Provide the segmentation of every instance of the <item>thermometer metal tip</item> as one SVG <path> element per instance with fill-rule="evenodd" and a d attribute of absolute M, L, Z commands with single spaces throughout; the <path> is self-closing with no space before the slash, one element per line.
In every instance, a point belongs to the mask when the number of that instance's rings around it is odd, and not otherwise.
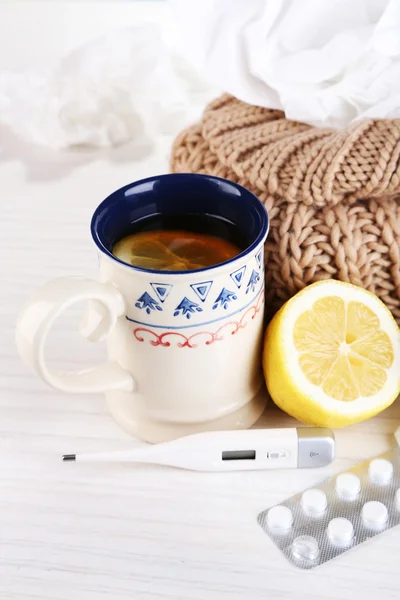
<path fill-rule="evenodd" d="M 76 454 L 65 454 L 62 456 L 62 460 L 65 461 L 75 461 L 76 459 Z"/>

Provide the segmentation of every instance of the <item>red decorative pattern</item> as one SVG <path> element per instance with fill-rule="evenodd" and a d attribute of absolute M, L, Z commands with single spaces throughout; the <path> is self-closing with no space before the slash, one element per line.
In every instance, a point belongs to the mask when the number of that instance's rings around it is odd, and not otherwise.
<path fill-rule="evenodd" d="M 236 335 L 240 330 L 245 328 L 250 321 L 259 313 L 264 303 L 264 292 L 262 292 L 257 300 L 257 302 L 246 310 L 239 321 L 231 321 L 218 328 L 215 332 L 205 331 L 198 332 L 188 337 L 182 333 L 177 331 L 169 331 L 159 334 L 152 330 L 145 327 L 138 327 L 133 330 L 133 334 L 136 340 L 140 342 L 149 341 L 152 346 L 171 347 L 171 338 L 177 340 L 177 347 L 182 348 L 196 348 L 202 343 L 208 346 L 215 342 L 224 340 L 224 334 Z"/>

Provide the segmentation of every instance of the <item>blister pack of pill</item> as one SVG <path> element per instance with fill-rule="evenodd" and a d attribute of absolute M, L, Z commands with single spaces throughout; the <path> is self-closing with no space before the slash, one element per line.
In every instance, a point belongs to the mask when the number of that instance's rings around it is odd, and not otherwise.
<path fill-rule="evenodd" d="M 319 485 L 292 496 L 279 504 L 263 511 L 258 516 L 258 522 L 291 563 L 302 569 L 312 569 L 350 550 L 360 544 L 400 523 L 400 454 L 397 448 L 377 457 L 363 462 L 344 472 L 325 480 Z"/>

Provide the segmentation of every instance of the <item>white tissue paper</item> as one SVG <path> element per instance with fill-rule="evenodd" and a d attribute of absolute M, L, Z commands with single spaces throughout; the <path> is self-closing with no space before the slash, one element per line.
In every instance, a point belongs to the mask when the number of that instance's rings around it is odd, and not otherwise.
<path fill-rule="evenodd" d="M 103 148 L 118 145 L 136 139 L 153 142 L 162 135 L 174 134 L 200 116 L 204 103 L 210 100 L 214 92 L 210 86 L 205 85 L 188 64 L 171 49 L 166 46 L 161 33 L 155 24 L 144 25 L 113 30 L 102 37 L 72 51 L 53 71 L 37 73 L 0 73 L 0 124 L 10 127 L 18 136 L 26 141 L 58 149 L 67 149 L 73 147 Z"/>
<path fill-rule="evenodd" d="M 353 121 L 362 118 L 400 118 L 400 0 L 190 0 L 172 0 L 186 56 L 213 82 L 221 88 L 248 103 L 285 111 L 287 118 L 323 127 L 343 128 Z"/>

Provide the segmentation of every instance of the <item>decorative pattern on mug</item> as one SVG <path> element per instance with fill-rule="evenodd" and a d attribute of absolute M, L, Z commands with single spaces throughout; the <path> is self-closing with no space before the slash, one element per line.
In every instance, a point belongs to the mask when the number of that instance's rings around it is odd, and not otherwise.
<path fill-rule="evenodd" d="M 179 320 L 183 324 L 189 321 L 199 326 L 216 317 L 225 318 L 223 313 L 235 315 L 241 304 L 248 304 L 248 299 L 255 295 L 263 287 L 264 275 L 263 263 L 264 259 L 264 248 L 258 248 L 256 252 L 249 258 L 247 264 L 238 267 L 233 271 L 226 271 L 211 280 L 203 280 L 195 282 L 185 279 L 184 284 L 176 283 L 169 283 L 170 279 L 161 277 L 148 283 L 148 290 L 139 290 L 141 295 L 134 300 L 135 313 L 126 315 L 127 320 L 152 327 L 152 325 L 161 326 L 167 319 L 171 319 L 169 325 Z M 137 309 L 144 314 L 151 315 L 148 324 L 146 318 L 140 318 Z"/>
<path fill-rule="evenodd" d="M 250 278 L 248 282 L 246 290 L 246 295 L 250 290 L 254 292 L 257 285 L 260 280 L 260 274 L 256 272 L 258 271 L 253 270 Z"/>
<path fill-rule="evenodd" d="M 184 335 L 182 332 L 174 331 L 167 331 L 160 334 L 146 327 L 138 327 L 133 330 L 133 334 L 136 340 L 142 343 L 148 341 L 152 346 L 171 347 L 171 342 L 175 341 L 178 348 L 196 348 L 200 345 L 208 346 L 216 342 L 224 340 L 227 335 L 236 335 L 240 330 L 245 328 L 256 316 L 260 311 L 264 303 L 264 293 L 263 290 L 255 303 L 245 311 L 239 321 L 230 321 L 219 327 L 215 332 L 207 331 L 201 331 L 188 336 Z"/>
<path fill-rule="evenodd" d="M 262 248 L 256 255 L 256 261 L 259 268 L 261 269 L 263 265 L 263 255 L 264 249 Z"/>
<path fill-rule="evenodd" d="M 174 286 L 170 284 L 158 283 L 150 283 L 151 286 L 159 299 L 163 304 L 170 292 L 173 287 Z"/>
<path fill-rule="evenodd" d="M 185 296 L 176 308 L 174 313 L 174 317 L 181 315 L 186 316 L 187 320 L 191 318 L 192 313 L 198 312 L 202 312 L 203 309 L 196 303 L 190 300 Z"/>
<path fill-rule="evenodd" d="M 232 279 L 236 286 L 240 289 L 242 284 L 243 280 L 246 270 L 246 265 L 245 265 L 230 274 L 231 279 Z"/>
<path fill-rule="evenodd" d="M 203 303 L 206 299 L 213 283 L 212 279 L 211 281 L 201 282 L 202 283 L 190 284 L 192 285 L 189 285 Z"/>
<path fill-rule="evenodd" d="M 147 314 L 150 314 L 152 310 L 162 311 L 162 308 L 158 302 L 154 299 L 145 291 L 138 299 L 135 304 L 136 308 L 143 309 L 145 310 Z"/>
<path fill-rule="evenodd" d="M 213 310 L 214 310 L 219 307 L 223 307 L 226 310 L 228 307 L 229 303 L 235 300 L 237 300 L 237 295 L 233 292 L 224 287 L 214 302 L 213 306 Z"/>

